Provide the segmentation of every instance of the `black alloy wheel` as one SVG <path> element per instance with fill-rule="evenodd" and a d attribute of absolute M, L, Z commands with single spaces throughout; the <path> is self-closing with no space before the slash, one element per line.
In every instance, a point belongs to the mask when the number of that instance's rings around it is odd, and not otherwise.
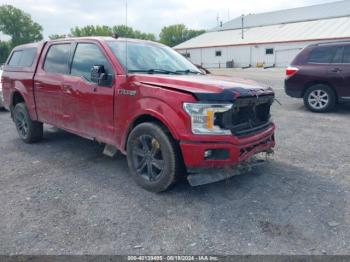
<path fill-rule="evenodd" d="M 131 132 L 128 138 L 127 145 L 127 158 L 130 171 L 135 182 L 146 190 L 153 192 L 160 192 L 165 191 L 171 187 L 175 182 L 179 174 L 180 167 L 182 167 L 181 163 L 179 159 L 179 154 L 174 140 L 164 126 L 154 123 L 143 123 L 136 126 Z"/>

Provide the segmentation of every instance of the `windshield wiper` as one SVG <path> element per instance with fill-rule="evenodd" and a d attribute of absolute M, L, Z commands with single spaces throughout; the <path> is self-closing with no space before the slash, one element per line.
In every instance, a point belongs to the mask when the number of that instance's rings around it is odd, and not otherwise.
<path fill-rule="evenodd" d="M 141 70 L 128 70 L 128 72 L 135 73 L 139 72 L 142 73 L 155 74 L 155 73 L 172 74 L 180 74 L 180 72 L 167 70 L 161 69 L 153 69 L 143 70 L 139 69 Z"/>
<path fill-rule="evenodd" d="M 176 73 L 193 74 L 203 74 L 201 72 L 195 71 L 188 69 L 186 70 L 177 70 Z"/>

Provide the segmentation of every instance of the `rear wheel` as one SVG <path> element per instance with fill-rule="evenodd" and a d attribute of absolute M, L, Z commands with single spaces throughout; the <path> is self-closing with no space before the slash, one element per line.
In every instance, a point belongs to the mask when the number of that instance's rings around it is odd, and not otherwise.
<path fill-rule="evenodd" d="M 307 90 L 304 96 L 304 103 L 305 105 L 310 111 L 315 112 L 328 112 L 333 110 L 336 104 L 336 96 L 334 91 L 329 86 L 321 84 L 320 84 L 312 86 L 308 89 Z"/>
<path fill-rule="evenodd" d="M 37 142 L 41 140 L 43 136 L 43 124 L 39 122 L 35 121 L 32 121 L 29 115 L 28 109 L 24 103 L 18 103 L 15 107 L 13 112 L 13 116 L 16 127 L 19 135 L 22 140 L 26 143 L 30 143 Z"/>
<path fill-rule="evenodd" d="M 148 191 L 157 192 L 161 192 L 166 190 L 174 184 L 180 168 L 179 156 L 177 153 L 176 147 L 172 138 L 163 128 L 156 124 L 152 123 L 144 123 L 135 127 L 129 136 L 127 144 L 127 153 L 128 163 L 132 176 L 136 183 Z"/>

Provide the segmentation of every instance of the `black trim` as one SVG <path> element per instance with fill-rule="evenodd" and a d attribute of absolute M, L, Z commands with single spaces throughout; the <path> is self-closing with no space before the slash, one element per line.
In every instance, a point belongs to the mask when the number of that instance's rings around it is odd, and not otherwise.
<path fill-rule="evenodd" d="M 260 132 L 267 129 L 271 126 L 270 117 L 270 108 L 274 100 L 274 96 L 262 96 L 258 97 L 240 98 L 235 101 L 231 110 L 221 113 L 216 113 L 215 115 L 216 117 L 215 124 L 225 129 L 230 129 L 233 135 L 238 136 L 245 136 Z"/>
<path fill-rule="evenodd" d="M 285 93 L 289 96 L 295 98 L 301 98 L 302 96 L 302 90 L 292 90 L 285 88 Z"/>
<path fill-rule="evenodd" d="M 256 97 L 257 99 L 262 96 L 265 96 L 270 95 L 274 96 L 274 94 L 272 93 L 267 93 L 266 95 L 266 89 L 260 88 L 262 89 L 250 89 L 239 87 L 234 87 L 236 88 L 225 89 L 220 93 L 193 93 L 193 94 L 197 99 L 199 101 L 212 102 L 216 101 L 217 102 L 234 102 L 238 98 Z"/>
<path fill-rule="evenodd" d="M 344 103 L 350 103 L 350 97 L 339 97 L 338 100 L 339 102 Z"/>

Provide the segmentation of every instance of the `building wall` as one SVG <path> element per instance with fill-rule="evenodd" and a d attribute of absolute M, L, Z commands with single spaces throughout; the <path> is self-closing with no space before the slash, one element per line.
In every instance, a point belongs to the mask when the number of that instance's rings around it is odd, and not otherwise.
<path fill-rule="evenodd" d="M 222 47 L 204 48 L 181 50 L 176 50 L 182 54 L 189 54 L 189 58 L 194 64 L 198 64 L 208 68 L 225 68 L 228 61 L 234 61 L 234 67 L 245 67 L 251 65 L 252 67 L 267 66 L 286 67 L 302 49 L 310 44 L 314 43 L 316 42 L 308 42 L 280 43 L 266 44 L 250 45 L 234 46 Z M 273 48 L 273 54 L 266 54 L 266 49 Z M 221 56 L 216 56 L 216 52 L 221 51 Z"/>

